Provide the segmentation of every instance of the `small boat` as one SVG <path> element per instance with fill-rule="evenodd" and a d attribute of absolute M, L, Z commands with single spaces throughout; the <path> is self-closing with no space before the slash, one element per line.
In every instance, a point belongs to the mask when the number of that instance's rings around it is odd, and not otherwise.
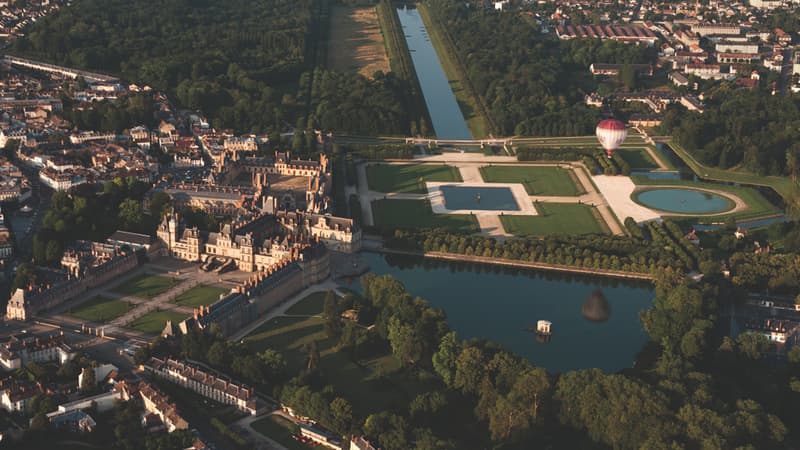
<path fill-rule="evenodd" d="M 551 330 L 552 322 L 545 320 L 539 320 L 536 327 L 527 327 L 527 331 L 534 333 L 541 336 L 548 336 L 552 334 Z"/>

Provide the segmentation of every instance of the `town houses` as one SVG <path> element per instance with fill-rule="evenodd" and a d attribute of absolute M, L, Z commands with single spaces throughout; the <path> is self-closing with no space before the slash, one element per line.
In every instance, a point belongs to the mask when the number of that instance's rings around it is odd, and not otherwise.
<path fill-rule="evenodd" d="M 22 334 L 12 336 L 4 343 L 0 344 L 0 367 L 6 370 L 16 370 L 32 362 L 39 363 L 52 362 L 63 364 L 74 358 L 76 353 L 67 342 L 63 333 L 42 336 Z"/>
<path fill-rule="evenodd" d="M 255 390 L 251 387 L 228 380 L 215 374 L 208 370 L 192 364 L 172 359 L 165 359 L 151 358 L 143 367 L 157 378 L 161 378 L 193 391 L 203 396 L 223 404 L 234 405 L 237 409 L 255 416 L 264 406 L 261 401 L 255 394 Z"/>

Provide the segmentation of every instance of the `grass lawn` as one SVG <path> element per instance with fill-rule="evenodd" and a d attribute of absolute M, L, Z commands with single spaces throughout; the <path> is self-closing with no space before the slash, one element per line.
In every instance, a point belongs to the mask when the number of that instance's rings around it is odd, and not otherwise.
<path fill-rule="evenodd" d="M 193 307 L 205 306 L 210 305 L 216 302 L 221 294 L 225 294 L 229 292 L 229 290 L 205 285 L 200 285 L 190 289 L 174 298 L 171 302 L 182 306 Z"/>
<path fill-rule="evenodd" d="M 115 288 L 114 292 L 125 295 L 131 295 L 144 298 L 153 298 L 167 291 L 179 283 L 171 277 L 143 274 L 130 280 Z"/>
<path fill-rule="evenodd" d="M 459 170 L 454 167 L 440 164 L 436 165 L 426 164 L 373 164 L 366 167 L 369 189 L 377 192 L 414 193 L 427 193 L 424 183 L 420 183 L 420 177 L 423 181 L 436 182 L 453 182 L 462 181 Z"/>
<path fill-rule="evenodd" d="M 103 296 L 96 296 L 91 299 L 82 303 L 78 307 L 71 310 L 70 315 L 77 318 L 91 322 L 96 322 L 101 323 L 110 321 L 120 316 L 129 311 L 132 307 L 127 302 L 115 299 L 111 299 Z"/>
<path fill-rule="evenodd" d="M 636 185 L 660 185 L 680 187 L 682 186 L 690 188 L 694 187 L 717 190 L 733 194 L 739 197 L 748 205 L 748 209 L 738 213 L 722 213 L 717 215 L 705 216 L 697 220 L 700 222 L 718 222 L 732 216 L 737 220 L 741 220 L 781 213 L 780 209 L 773 205 L 757 190 L 753 188 L 740 186 L 734 186 L 722 184 L 684 180 L 654 180 L 644 177 L 634 176 L 632 179 Z"/>
<path fill-rule="evenodd" d="M 321 291 L 310 294 L 296 303 L 286 310 L 285 314 L 290 315 L 295 315 L 308 316 L 319 315 L 323 313 L 325 299 L 327 295 L 327 291 Z"/>
<path fill-rule="evenodd" d="M 272 415 L 251 423 L 251 427 L 259 433 L 281 444 L 289 450 L 307 450 L 315 448 L 299 442 L 293 439 L 291 428 L 294 424 L 285 418 L 280 416 Z"/>
<path fill-rule="evenodd" d="M 479 230 L 477 220 L 474 215 L 447 214 L 434 214 L 427 200 L 378 200 L 371 203 L 375 226 L 384 229 L 407 228 L 445 228 L 455 231 L 475 232 Z"/>
<path fill-rule="evenodd" d="M 568 170 L 557 167 L 521 166 L 492 165 L 479 168 L 484 181 L 488 183 L 519 183 L 523 184 L 528 194 L 532 195 L 553 196 L 576 196 L 583 193 L 573 180 Z"/>
<path fill-rule="evenodd" d="M 543 203 L 537 204 L 538 216 L 527 216 L 509 215 L 501 216 L 501 221 L 506 232 L 519 236 L 537 236 L 555 234 L 579 234 L 602 233 L 604 232 L 594 215 L 591 206 L 579 204 Z"/>
<path fill-rule="evenodd" d="M 161 333 L 166 325 L 166 321 L 170 319 L 173 323 L 177 323 L 189 317 L 185 314 L 172 311 L 153 311 L 137 319 L 132 323 L 128 325 L 128 327 L 144 333 L 156 335 Z"/>
<path fill-rule="evenodd" d="M 363 416 L 379 411 L 391 409 L 407 409 L 408 404 L 421 390 L 419 382 L 401 372 L 399 362 L 389 354 L 382 355 L 359 361 L 357 365 L 343 352 L 338 351 L 334 340 L 328 339 L 324 331 L 324 322 L 321 318 L 279 317 L 271 320 L 249 334 L 245 339 L 252 351 L 260 352 L 268 348 L 274 349 L 282 353 L 286 359 L 290 373 L 296 373 L 306 366 L 306 355 L 303 349 L 304 345 L 316 340 L 321 357 L 320 369 L 333 386 L 336 392 L 352 402 L 356 414 Z"/>
<path fill-rule="evenodd" d="M 653 159 L 646 149 L 642 148 L 619 148 L 614 152 L 619 154 L 630 166 L 633 170 L 645 170 L 658 169 L 659 165 Z"/>

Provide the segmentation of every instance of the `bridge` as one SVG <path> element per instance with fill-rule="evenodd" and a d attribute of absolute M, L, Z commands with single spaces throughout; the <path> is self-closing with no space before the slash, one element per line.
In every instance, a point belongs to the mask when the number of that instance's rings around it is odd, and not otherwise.
<path fill-rule="evenodd" d="M 5 54 L 2 58 L 4 63 L 14 66 L 27 68 L 57 74 L 75 79 L 81 77 L 90 82 L 98 82 L 103 83 L 120 81 L 117 77 L 86 71 L 45 63 L 23 58 L 16 57 Z"/>

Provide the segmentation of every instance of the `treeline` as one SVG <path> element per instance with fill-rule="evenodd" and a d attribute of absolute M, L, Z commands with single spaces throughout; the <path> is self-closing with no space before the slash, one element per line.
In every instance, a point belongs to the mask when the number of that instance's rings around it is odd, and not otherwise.
<path fill-rule="evenodd" d="M 522 147 L 517 150 L 517 161 L 582 161 L 590 172 L 595 175 L 599 174 L 612 175 L 630 175 L 631 169 L 629 163 L 622 158 L 618 153 L 614 153 L 610 160 L 604 151 L 594 148 L 589 147 L 583 148 L 565 147 L 561 148 L 543 147 Z"/>
<path fill-rule="evenodd" d="M 414 251 L 448 253 L 564 265 L 594 269 L 617 270 L 638 273 L 654 274 L 666 268 L 687 271 L 696 267 L 696 261 L 683 254 L 689 252 L 684 247 L 651 245 L 649 241 L 609 236 L 590 235 L 584 236 L 551 236 L 538 240 L 529 240 L 521 239 L 498 242 L 490 238 L 461 234 L 457 234 L 440 229 L 423 231 L 411 230 L 396 230 L 385 244 L 391 248 Z"/>
<path fill-rule="evenodd" d="M 645 63 L 654 61 L 654 52 L 639 46 L 631 46 L 611 41 L 580 39 L 560 41 L 551 35 L 542 34 L 518 14 L 503 13 L 483 8 L 472 8 L 457 0 L 431 0 L 426 8 L 455 43 L 456 56 L 463 62 L 471 88 L 485 101 L 488 116 L 492 119 L 495 135 L 542 135 L 551 136 L 592 134 L 599 118 L 599 111 L 583 104 L 584 95 L 597 89 L 597 83 L 587 68 L 592 63 Z"/>
<path fill-rule="evenodd" d="M 753 252 L 736 252 L 729 260 L 729 266 L 732 282 L 736 285 L 753 292 L 765 291 L 795 294 L 800 290 L 800 255 L 795 253 L 785 254 L 775 254 L 765 253 L 757 254 Z"/>
<path fill-rule="evenodd" d="M 410 144 L 382 144 L 372 145 L 346 144 L 339 147 L 348 154 L 356 155 L 362 158 L 370 160 L 393 159 L 412 159 L 415 152 L 415 146 Z M 351 185 L 356 183 L 347 183 Z"/>
<path fill-rule="evenodd" d="M 377 12 L 384 39 L 387 53 L 390 60 L 392 70 L 403 80 L 407 82 L 408 89 L 405 102 L 412 118 L 410 125 L 410 131 L 412 135 L 418 135 L 427 136 L 432 134 L 427 109 L 409 51 L 405 37 L 395 7 L 390 0 L 381 0 L 377 6 Z"/>
<path fill-rule="evenodd" d="M 711 94 L 709 106 L 703 114 L 681 111 L 676 108 L 668 110 L 661 125 L 663 131 L 673 136 L 675 140 L 703 164 L 723 168 L 739 167 L 761 174 L 797 176 L 800 170 L 800 99 L 796 96 L 769 96 L 762 92 L 735 90 L 730 84 L 724 84 Z"/>

